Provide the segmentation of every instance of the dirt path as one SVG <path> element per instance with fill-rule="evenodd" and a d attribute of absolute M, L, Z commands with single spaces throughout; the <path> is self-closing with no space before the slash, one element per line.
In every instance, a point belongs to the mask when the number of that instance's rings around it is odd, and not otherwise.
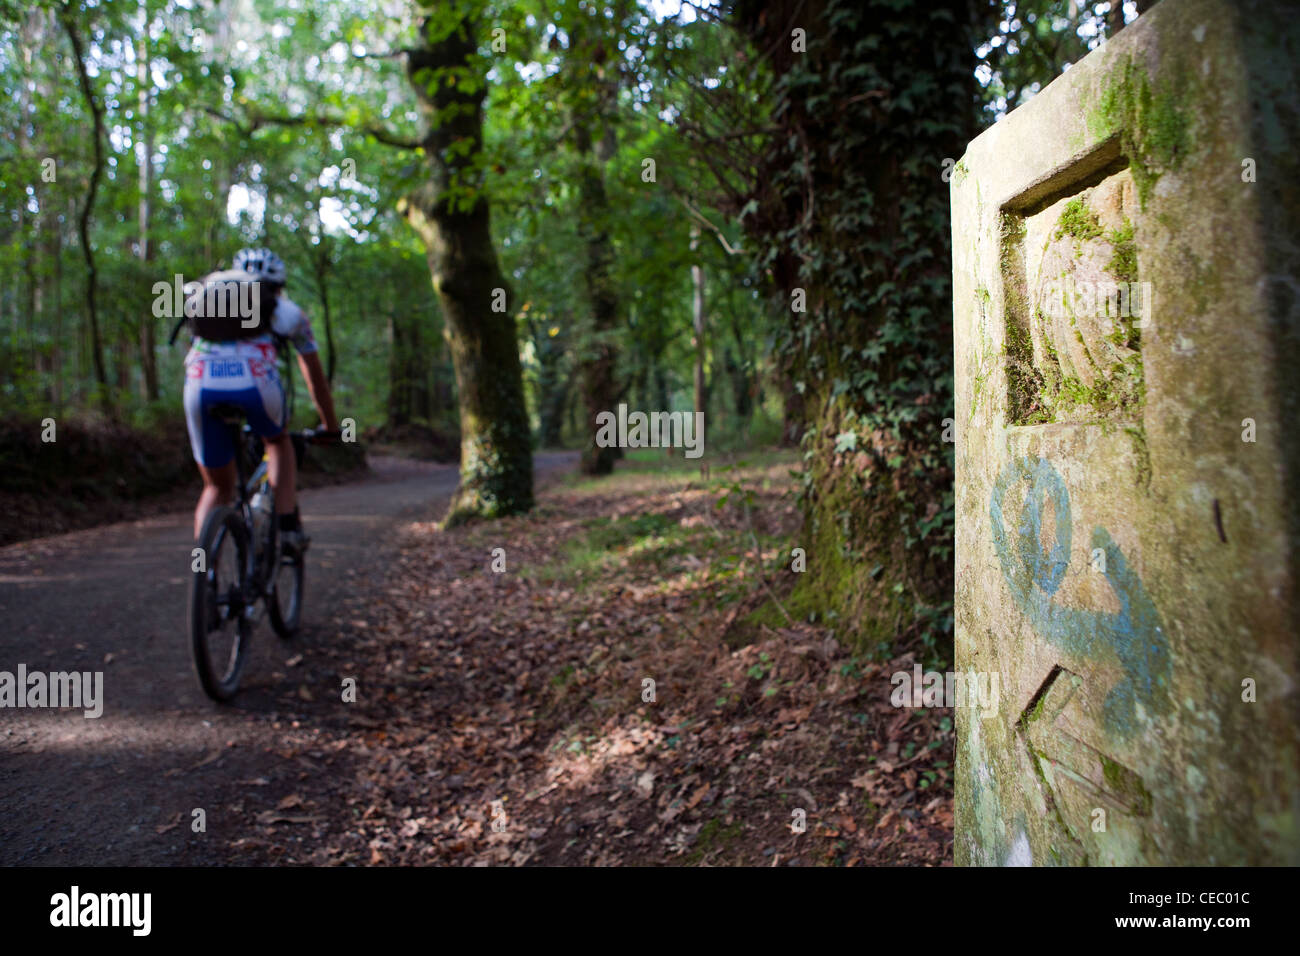
<path fill-rule="evenodd" d="M 231 830 L 251 812 L 276 813 L 273 795 L 307 773 L 347 773 L 324 754 L 286 756 L 281 746 L 285 732 L 302 733 L 301 718 L 325 681 L 338 682 L 329 665 L 312 650 L 330 640 L 330 618 L 381 582 L 397 523 L 436 516 L 456 484 L 456 467 L 375 458 L 376 476 L 364 482 L 304 491 L 302 509 L 311 536 L 304 632 L 291 646 L 278 641 L 265 623 L 259 628 L 240 694 L 232 706 L 218 707 L 204 697 L 193 675 L 184 623 L 192 516 L 179 512 L 0 548 L 0 671 L 103 671 L 104 709 L 100 719 L 86 719 L 80 711 L 0 709 L 0 865 L 197 865 L 229 861 Z M 540 453 L 535 460 L 539 475 L 573 464 L 574 453 Z M 207 833 L 194 833 L 194 809 L 205 811 Z"/>

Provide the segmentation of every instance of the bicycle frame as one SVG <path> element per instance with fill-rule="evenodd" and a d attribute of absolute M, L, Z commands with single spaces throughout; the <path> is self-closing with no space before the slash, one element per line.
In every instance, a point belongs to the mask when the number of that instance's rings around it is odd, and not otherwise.
<path fill-rule="evenodd" d="M 251 427 L 245 422 L 232 416 L 225 419 L 234 442 L 237 477 L 236 482 L 236 499 L 234 504 L 239 510 L 251 535 L 253 528 L 251 500 L 259 490 L 274 496 L 274 489 L 269 480 L 269 464 L 264 441 L 253 433 Z M 258 583 L 259 588 L 264 588 L 276 570 L 274 561 L 267 563 L 259 560 L 257 542 L 253 542 L 254 546 L 249 550 L 250 578 Z M 289 432 L 295 463 L 300 465 L 305 452 L 306 442 L 301 432 Z M 275 555 L 277 550 L 278 524 L 274 517 L 279 513 L 274 511 L 266 553 Z M 259 448 L 262 452 L 260 459 L 249 474 L 250 468 Z"/>
<path fill-rule="evenodd" d="M 264 442 L 259 438 L 253 438 L 250 427 L 245 423 L 236 437 L 239 442 L 238 446 L 243 453 L 236 456 L 239 463 L 237 467 L 239 484 L 242 490 L 241 500 L 249 501 L 264 482 L 270 488 L 268 472 L 269 464 Z M 258 446 L 262 446 L 262 456 L 250 477 L 245 477 L 249 462 L 245 460 L 246 454 L 250 459 L 254 456 L 249 454 Z"/>
<path fill-rule="evenodd" d="M 251 504 L 252 497 L 265 485 L 265 493 L 274 494 L 269 479 L 269 467 L 264 445 L 239 414 L 215 411 L 229 430 L 234 446 L 237 477 L 233 506 L 238 510 L 249 532 L 250 544 L 248 551 L 248 578 L 256 584 L 258 592 L 262 591 L 274 569 L 274 563 L 266 563 L 261 543 L 252 539 L 254 525 Z M 277 527 L 273 511 L 267 553 L 274 554 L 276 550 Z M 251 459 L 258 447 L 262 448 L 261 459 L 250 473 Z"/>

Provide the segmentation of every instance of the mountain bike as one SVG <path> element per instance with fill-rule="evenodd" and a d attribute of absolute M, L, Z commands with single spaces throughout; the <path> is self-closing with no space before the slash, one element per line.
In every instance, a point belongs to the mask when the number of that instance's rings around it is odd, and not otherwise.
<path fill-rule="evenodd" d="M 210 412 L 231 430 L 237 467 L 236 500 L 232 505 L 216 507 L 206 518 L 198 543 L 189 597 L 189 620 L 195 672 L 206 694 L 216 701 L 228 701 L 237 693 L 253 634 L 263 617 L 268 615 L 274 632 L 282 639 L 292 639 L 300 628 L 304 588 L 304 555 L 282 549 L 263 443 L 244 420 L 242 411 L 236 406 L 216 406 Z M 309 429 L 290 433 L 296 459 L 300 465 L 307 444 L 334 441 L 339 433 L 318 429 Z"/>

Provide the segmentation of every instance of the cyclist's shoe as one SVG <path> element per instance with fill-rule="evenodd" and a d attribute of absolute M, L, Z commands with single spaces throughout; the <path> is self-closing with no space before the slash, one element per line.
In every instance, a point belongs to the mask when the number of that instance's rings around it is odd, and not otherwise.
<path fill-rule="evenodd" d="M 311 538 L 300 528 L 298 529 L 281 531 L 279 535 L 281 543 L 282 553 L 294 559 L 301 559 L 308 548 Z"/>

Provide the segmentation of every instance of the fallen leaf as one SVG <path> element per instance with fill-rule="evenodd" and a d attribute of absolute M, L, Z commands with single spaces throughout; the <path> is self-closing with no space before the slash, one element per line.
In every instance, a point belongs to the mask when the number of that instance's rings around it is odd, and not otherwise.
<path fill-rule="evenodd" d="M 221 750 L 217 750 L 198 763 L 190 767 L 189 770 L 196 770 L 214 762 L 220 759 L 224 755 Z"/>
<path fill-rule="evenodd" d="M 655 775 L 652 770 L 647 770 L 636 779 L 636 787 L 641 796 L 649 798 L 652 795 L 654 786 Z"/>
<path fill-rule="evenodd" d="M 707 782 L 695 792 L 688 801 L 686 805 L 687 809 L 694 809 L 708 792 L 711 787 L 711 783 Z"/>
<path fill-rule="evenodd" d="M 279 823 L 300 824 L 314 824 L 323 822 L 324 818 L 317 816 L 310 816 L 298 815 L 294 816 L 279 814 L 273 811 L 266 811 L 258 815 L 257 822 L 264 825 L 271 825 Z"/>

